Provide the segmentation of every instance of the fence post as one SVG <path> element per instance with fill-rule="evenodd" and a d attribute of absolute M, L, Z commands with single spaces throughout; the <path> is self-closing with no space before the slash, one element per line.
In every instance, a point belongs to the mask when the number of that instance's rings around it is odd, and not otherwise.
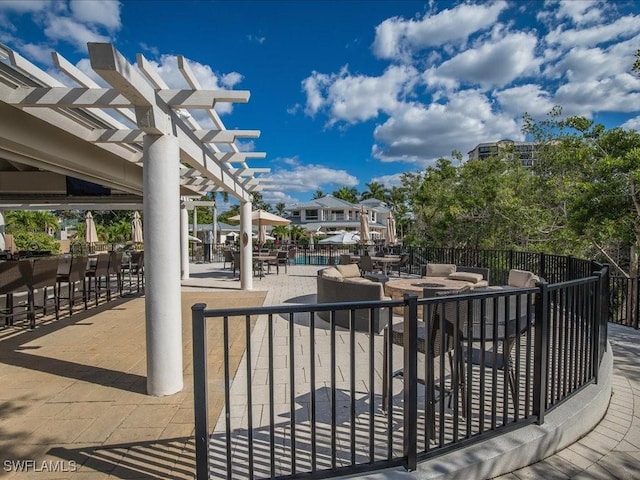
<path fill-rule="evenodd" d="M 206 305 L 201 302 L 192 306 L 193 373 L 194 389 L 195 435 L 196 465 L 196 480 L 208 480 L 209 476 L 208 454 L 209 440 L 207 380 L 207 346 L 206 323 L 204 312 Z"/>
<path fill-rule="evenodd" d="M 541 252 L 540 254 L 539 265 L 539 275 L 541 278 L 548 279 L 547 273 L 546 270 L 546 258 L 545 254 Z"/>
<path fill-rule="evenodd" d="M 537 416 L 537 424 L 543 424 L 545 415 L 547 394 L 547 385 L 548 379 L 547 372 L 549 335 L 548 300 L 548 284 L 545 282 L 538 282 L 536 286 L 540 289 L 535 298 L 535 323 L 536 327 L 534 342 L 534 373 L 533 396 L 533 414 Z"/>
<path fill-rule="evenodd" d="M 405 294 L 404 297 L 405 306 L 404 311 L 404 323 L 403 327 L 404 335 L 404 364 L 403 373 L 404 425 L 404 446 L 405 468 L 410 471 L 416 470 L 417 464 L 417 318 L 418 308 L 417 303 L 418 297 L 414 294 Z"/>

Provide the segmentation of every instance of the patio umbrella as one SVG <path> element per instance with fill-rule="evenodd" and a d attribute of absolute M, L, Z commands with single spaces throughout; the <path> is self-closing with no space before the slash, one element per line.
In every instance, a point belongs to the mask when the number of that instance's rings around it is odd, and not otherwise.
<path fill-rule="evenodd" d="M 353 245 L 359 243 L 360 237 L 357 233 L 351 232 L 346 232 L 342 233 L 328 237 L 317 242 L 319 244 L 347 245 Z"/>
<path fill-rule="evenodd" d="M 286 219 L 277 215 L 271 213 L 264 210 L 255 210 L 257 211 L 252 211 L 251 216 L 252 224 L 258 225 L 258 232 L 260 232 L 261 227 L 264 225 L 287 225 L 291 223 L 291 220 Z M 229 218 L 229 220 L 240 221 L 240 215 L 236 215 Z M 259 241 L 260 245 L 264 244 L 266 240 L 262 242 Z M 265 234 L 266 236 L 266 229 Z"/>
<path fill-rule="evenodd" d="M 393 245 L 397 242 L 396 231 L 395 218 L 394 218 L 392 213 L 390 211 L 387 223 L 387 241 L 388 245 Z"/>
<path fill-rule="evenodd" d="M 369 224 L 369 219 L 367 211 L 361 208 L 360 217 L 360 242 L 364 244 L 370 243 L 371 239 Z"/>
<path fill-rule="evenodd" d="M 143 243 L 143 233 L 141 220 L 138 211 L 134 211 L 134 216 L 132 222 L 132 241 L 135 243 Z"/>
<path fill-rule="evenodd" d="M 85 242 L 91 246 L 98 241 L 98 238 L 95 223 L 92 216 L 91 212 L 87 211 L 85 218 Z"/>
<path fill-rule="evenodd" d="M 192 235 L 187 235 L 188 241 L 198 243 L 202 243 L 202 242 L 199 238 Z"/>

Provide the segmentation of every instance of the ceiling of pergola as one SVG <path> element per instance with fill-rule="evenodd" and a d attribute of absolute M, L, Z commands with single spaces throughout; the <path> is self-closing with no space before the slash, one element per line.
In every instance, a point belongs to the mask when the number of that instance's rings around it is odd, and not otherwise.
<path fill-rule="evenodd" d="M 269 168 L 252 168 L 246 160 L 265 158 L 262 152 L 241 152 L 235 139 L 260 137 L 259 130 L 227 130 L 215 109 L 216 103 L 225 102 L 246 103 L 250 97 L 248 91 L 202 89 L 186 60 L 178 56 L 178 68 L 189 88 L 171 89 L 148 60 L 138 53 L 136 65 L 130 64 L 111 44 L 88 44 L 92 68 L 109 86 L 104 88 L 54 51 L 52 56 L 59 73 L 54 77 L 28 61 L 14 51 L 0 44 L 0 208 L 93 209 L 139 208 L 143 197 L 143 139 L 145 134 L 158 135 L 169 134 L 177 136 L 180 147 L 181 196 L 197 198 L 208 192 L 224 191 L 241 200 L 250 200 L 250 192 L 262 190 L 265 179 L 259 176 L 268 172 Z M 209 127 L 202 128 L 196 120 L 196 110 L 205 113 Z"/>

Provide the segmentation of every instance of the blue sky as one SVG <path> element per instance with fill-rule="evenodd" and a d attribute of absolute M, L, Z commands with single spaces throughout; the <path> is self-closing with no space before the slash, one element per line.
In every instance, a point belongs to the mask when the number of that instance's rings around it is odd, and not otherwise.
<path fill-rule="evenodd" d="M 90 1 L 0 0 L 0 40 L 46 70 L 52 70 L 50 51 L 55 50 L 89 74 L 86 41 L 110 41 L 133 63 L 138 52 L 155 63 L 172 88 L 187 87 L 178 80 L 176 55 L 186 56 L 204 88 L 230 88 L 251 91 L 250 102 L 229 106 L 219 111 L 227 128 L 259 129 L 262 137 L 243 144 L 242 149 L 267 152 L 267 159 L 249 159 L 250 166 L 271 168 L 271 188 L 262 192 L 266 201 L 290 203 L 308 200 L 317 189 L 329 193 L 345 185 L 363 191 L 371 180 L 397 186 L 400 173 L 421 170 L 456 149 L 466 155 L 478 142 L 522 138 L 521 119 L 524 111 L 540 119 L 555 105 L 561 105 L 566 115 L 585 115 L 609 127 L 640 128 L 640 78 L 631 74 L 635 51 L 640 47 L 640 3 L 632 1 L 497 1 L 493 2 L 343 1 Z"/>

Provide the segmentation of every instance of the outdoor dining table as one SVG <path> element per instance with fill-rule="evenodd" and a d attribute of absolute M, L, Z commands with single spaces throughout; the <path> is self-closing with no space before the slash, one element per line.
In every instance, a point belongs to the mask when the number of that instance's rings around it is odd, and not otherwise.
<path fill-rule="evenodd" d="M 268 254 L 268 255 L 263 254 L 253 255 L 253 262 L 257 265 L 259 274 L 259 278 L 262 279 L 264 275 L 264 268 L 265 264 L 269 264 L 270 261 L 276 261 L 278 257 L 275 255 Z"/>
<path fill-rule="evenodd" d="M 386 276 L 387 274 L 389 265 L 397 264 L 400 260 L 400 256 L 386 256 L 382 257 L 376 256 L 371 257 L 373 262 L 382 265 L 383 271 Z"/>

